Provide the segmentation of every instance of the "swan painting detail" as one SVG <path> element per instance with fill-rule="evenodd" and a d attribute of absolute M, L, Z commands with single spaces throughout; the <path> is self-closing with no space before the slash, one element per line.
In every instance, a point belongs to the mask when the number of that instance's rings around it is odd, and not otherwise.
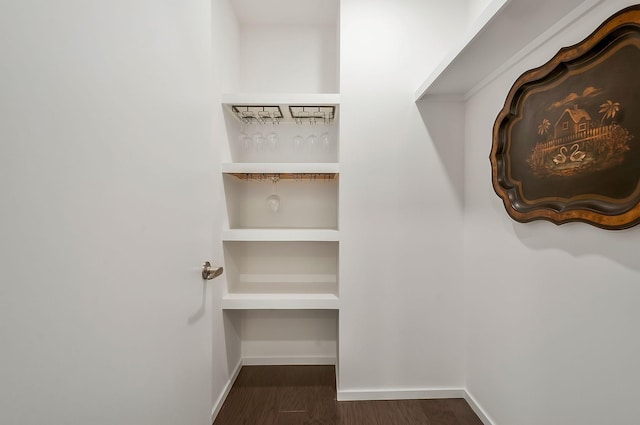
<path fill-rule="evenodd" d="M 552 158 L 553 162 L 557 165 L 561 164 L 566 162 L 567 158 L 567 156 L 566 156 L 568 152 L 567 147 L 563 146 L 559 149 L 559 153 Z"/>
<path fill-rule="evenodd" d="M 586 152 L 581 151 L 579 150 L 579 146 L 578 144 L 574 144 L 571 148 L 571 153 L 569 158 L 571 162 L 579 162 L 583 161 L 586 156 Z"/>

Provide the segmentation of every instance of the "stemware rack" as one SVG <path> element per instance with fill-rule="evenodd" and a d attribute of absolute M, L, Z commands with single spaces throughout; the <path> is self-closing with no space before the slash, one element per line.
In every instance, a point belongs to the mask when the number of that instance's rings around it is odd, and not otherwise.
<path fill-rule="evenodd" d="M 283 115 L 283 109 L 278 105 L 235 105 L 230 105 L 232 111 L 242 123 L 249 124 L 255 123 L 260 124 L 278 124 L 283 121 L 286 122 L 294 122 L 297 124 L 315 124 L 320 123 L 329 124 L 334 120 L 336 113 L 336 107 L 333 105 L 290 105 L 286 109 L 289 114 Z"/>
<path fill-rule="evenodd" d="M 305 122 L 312 124 L 316 124 L 319 120 L 326 124 L 330 123 L 334 119 L 335 113 L 335 106 L 289 106 L 289 109 L 291 116 L 297 124 L 301 124 Z"/>
<path fill-rule="evenodd" d="M 283 116 L 280 106 L 276 105 L 259 105 L 255 106 L 243 105 L 231 105 L 232 110 L 241 121 L 246 124 L 255 123 L 264 124 L 268 122 L 272 124 L 279 124 Z"/>

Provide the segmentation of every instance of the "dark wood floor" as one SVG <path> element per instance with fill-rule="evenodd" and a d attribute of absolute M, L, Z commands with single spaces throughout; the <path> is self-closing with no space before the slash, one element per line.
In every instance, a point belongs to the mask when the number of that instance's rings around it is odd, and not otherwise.
<path fill-rule="evenodd" d="M 335 371 L 334 366 L 244 366 L 241 371 L 213 425 L 483 425 L 464 399 L 373 401 L 336 402 Z"/>

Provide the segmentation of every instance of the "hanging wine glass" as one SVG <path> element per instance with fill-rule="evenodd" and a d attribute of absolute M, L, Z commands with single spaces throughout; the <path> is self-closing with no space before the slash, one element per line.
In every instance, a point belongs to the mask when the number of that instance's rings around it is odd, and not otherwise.
<path fill-rule="evenodd" d="M 330 142 L 329 134 L 326 132 L 325 132 L 320 135 L 319 140 L 320 146 L 325 150 L 329 148 Z"/>
<path fill-rule="evenodd" d="M 306 140 L 307 146 L 307 151 L 306 155 L 307 157 L 307 161 L 313 161 L 318 147 L 318 138 L 316 134 L 312 133 L 310 134 L 309 134 Z"/>
<path fill-rule="evenodd" d="M 259 131 L 257 131 L 253 136 L 253 141 L 255 149 L 259 152 L 263 150 L 264 144 L 265 139 L 263 133 Z"/>
<path fill-rule="evenodd" d="M 310 149 L 314 149 L 317 146 L 318 138 L 315 134 L 311 133 L 307 138 L 307 142 L 309 146 Z"/>
<path fill-rule="evenodd" d="M 239 132 L 238 137 L 240 144 L 244 150 L 250 150 L 252 146 L 252 140 L 249 136 L 243 125 L 242 125 Z"/>
<path fill-rule="evenodd" d="M 241 124 L 240 129 L 238 136 L 238 141 L 239 139 L 240 143 L 243 143 L 245 138 L 249 136 L 245 130 L 244 125 L 242 125 Z"/>
<path fill-rule="evenodd" d="M 302 148 L 303 140 L 302 136 L 298 135 L 296 135 L 293 139 L 293 147 L 294 151 L 299 152 Z"/>
<path fill-rule="evenodd" d="M 278 136 L 276 132 L 274 131 L 269 132 L 266 137 L 267 144 L 268 150 L 273 151 L 277 150 L 278 140 Z"/>
<path fill-rule="evenodd" d="M 272 194 L 267 197 L 266 200 L 267 207 L 270 212 L 275 214 L 279 211 L 280 207 L 280 197 L 277 193 L 277 187 L 276 185 L 279 180 L 279 175 L 275 175 L 271 178 L 272 182 Z"/>

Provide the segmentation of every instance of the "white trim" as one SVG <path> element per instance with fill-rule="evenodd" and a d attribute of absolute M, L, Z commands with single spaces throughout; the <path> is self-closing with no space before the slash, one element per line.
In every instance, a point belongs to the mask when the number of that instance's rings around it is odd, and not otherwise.
<path fill-rule="evenodd" d="M 494 425 L 494 423 L 485 411 L 479 404 L 474 397 L 470 394 L 468 390 L 464 390 L 464 398 L 472 409 L 480 419 L 484 425 Z"/>
<path fill-rule="evenodd" d="M 443 388 L 421 388 L 399 389 L 387 389 L 372 389 L 350 390 L 339 390 L 337 393 L 337 401 L 344 401 L 379 400 L 394 400 L 417 399 L 432 399 L 455 398 L 465 398 L 465 389 Z"/>
<path fill-rule="evenodd" d="M 243 357 L 243 365 L 252 366 L 275 365 L 336 365 L 336 357 L 270 357 Z"/>
<path fill-rule="evenodd" d="M 337 401 L 388 400 L 428 399 L 463 398 L 468 404 L 484 425 L 495 425 L 486 412 L 475 399 L 467 390 L 462 388 L 458 389 L 454 388 L 449 389 L 445 388 L 399 389 L 390 389 L 337 390 Z"/>
<path fill-rule="evenodd" d="M 211 422 L 212 424 L 215 420 L 223 405 L 223 404 L 238 376 L 242 366 L 243 366 L 243 361 L 244 360 L 240 359 L 233 372 L 228 382 L 220 395 L 218 399 L 215 403 L 212 409 L 211 416 Z"/>
<path fill-rule="evenodd" d="M 466 102 L 467 98 L 464 94 L 456 93 L 440 93 L 436 94 L 427 94 L 422 97 L 417 98 L 415 101 L 416 103 L 420 104 L 420 102 L 439 103 L 462 103 Z"/>

